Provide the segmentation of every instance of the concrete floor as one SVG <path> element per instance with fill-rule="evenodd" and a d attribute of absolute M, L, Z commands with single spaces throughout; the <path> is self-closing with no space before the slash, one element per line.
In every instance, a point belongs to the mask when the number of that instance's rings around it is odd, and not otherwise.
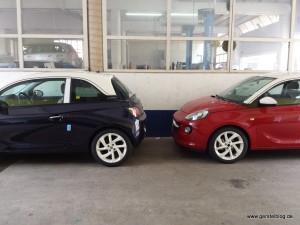
<path fill-rule="evenodd" d="M 254 152 L 238 163 L 227 165 L 216 162 L 203 153 L 196 153 L 182 152 L 173 142 L 171 138 L 147 138 L 133 154 L 125 165 L 115 168 L 109 168 L 96 164 L 90 155 L 86 154 L 70 155 L 36 155 L 0 156 L 0 225 L 66 225 L 70 224 L 101 225 L 204 225 L 279 224 L 300 224 L 300 151 Z M 256 215 L 261 218 L 249 219 L 248 215 Z M 286 218 L 262 218 L 270 215 L 274 217 L 281 216 Z"/>

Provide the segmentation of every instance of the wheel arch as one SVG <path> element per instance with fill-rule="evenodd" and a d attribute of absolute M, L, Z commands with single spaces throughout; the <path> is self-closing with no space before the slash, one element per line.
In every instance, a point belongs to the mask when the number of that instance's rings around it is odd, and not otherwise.
<path fill-rule="evenodd" d="M 206 151 L 208 151 L 209 144 L 213 135 L 218 131 L 224 128 L 235 128 L 239 130 L 244 133 L 248 141 L 248 152 L 251 148 L 251 139 L 247 131 L 240 126 L 232 124 L 233 125 L 226 125 L 219 127 L 213 131 L 209 137 L 209 138 L 206 145 Z"/>
<path fill-rule="evenodd" d="M 98 133 L 103 132 L 101 131 L 112 129 L 120 131 L 126 135 L 130 141 L 132 145 L 134 145 L 133 138 L 129 135 L 128 134 L 125 129 L 119 127 L 113 126 L 107 126 L 100 128 L 94 131 L 93 135 L 91 135 L 88 146 L 89 146 L 89 151 L 91 151 L 92 144 L 94 139 Z"/>

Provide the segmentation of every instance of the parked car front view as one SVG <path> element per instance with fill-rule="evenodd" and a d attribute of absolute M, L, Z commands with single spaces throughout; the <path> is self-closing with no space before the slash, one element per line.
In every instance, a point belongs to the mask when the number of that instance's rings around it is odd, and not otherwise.
<path fill-rule="evenodd" d="M 91 151 L 96 161 L 107 166 L 119 166 L 128 159 L 133 147 L 138 145 L 145 136 L 145 123 L 146 115 L 140 100 L 118 79 L 114 76 L 94 73 L 74 73 L 68 72 L 67 74 L 59 73 L 34 73 L 21 77 L 11 78 L 9 82 L 0 89 L 0 152 L 11 152 L 16 153 L 31 152 L 78 152 Z"/>
<path fill-rule="evenodd" d="M 227 163 L 233 163 L 243 158 L 248 150 L 299 149 L 300 149 L 299 135 L 300 131 L 300 123 L 299 119 L 300 111 L 300 75 L 291 75 L 278 77 L 268 76 L 253 76 L 241 82 L 226 90 L 218 95 L 197 99 L 186 104 L 182 107 L 174 114 L 173 125 L 173 139 L 181 146 L 197 150 L 207 150 L 213 157 L 222 162 Z"/>

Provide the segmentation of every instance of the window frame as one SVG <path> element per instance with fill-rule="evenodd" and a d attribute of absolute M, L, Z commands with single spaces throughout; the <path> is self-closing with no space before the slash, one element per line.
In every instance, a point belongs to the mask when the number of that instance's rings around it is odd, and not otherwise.
<path fill-rule="evenodd" d="M 0 38 L 16 38 L 18 41 L 18 52 L 19 68 L 9 68 L 9 72 L 14 70 L 33 71 L 72 71 L 89 70 L 89 64 L 88 41 L 88 25 L 87 0 L 82 0 L 82 6 L 83 28 L 83 34 L 79 35 L 71 35 L 65 34 L 67 35 L 55 34 L 24 34 L 22 31 L 22 0 L 12 0 L 16 1 L 17 19 L 17 34 L 0 34 Z M 64 69 L 56 68 L 25 68 L 24 66 L 23 43 L 23 39 L 53 39 L 60 40 L 64 39 L 69 40 L 79 40 L 79 39 L 83 41 L 83 68 L 74 69 L 62 68 Z M 0 68 L 0 72 L 8 70 L 7 68 Z"/>

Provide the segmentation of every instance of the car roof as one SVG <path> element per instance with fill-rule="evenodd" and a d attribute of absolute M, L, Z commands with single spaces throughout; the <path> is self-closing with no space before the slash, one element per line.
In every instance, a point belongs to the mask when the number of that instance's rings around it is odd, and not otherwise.
<path fill-rule="evenodd" d="M 2 75 L 0 85 L 0 90 L 14 83 L 22 81 L 34 79 L 53 78 L 74 78 L 85 80 L 90 82 L 101 90 L 104 94 L 109 95 L 116 95 L 115 91 L 112 85 L 111 80 L 114 76 L 110 74 L 107 74 L 92 72 L 83 71 L 79 72 L 70 72 L 66 71 L 66 72 L 62 71 L 64 72 L 7 72 L 7 74 L 4 78 Z"/>

